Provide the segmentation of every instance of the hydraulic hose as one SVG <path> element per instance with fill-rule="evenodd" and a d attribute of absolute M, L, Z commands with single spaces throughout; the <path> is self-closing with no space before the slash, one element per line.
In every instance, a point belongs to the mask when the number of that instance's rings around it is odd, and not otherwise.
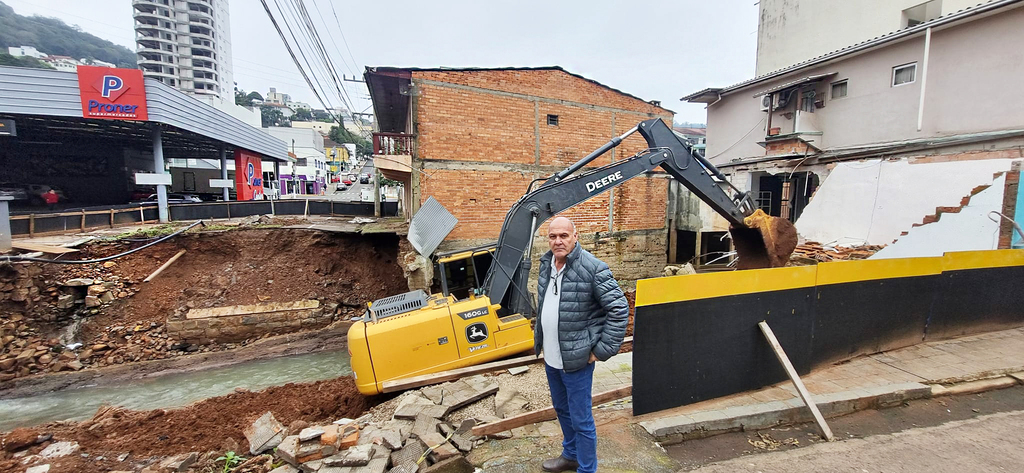
<path fill-rule="evenodd" d="M 96 259 L 84 260 L 60 260 L 21 256 L 8 256 L 0 257 L 0 263 L 25 262 L 32 262 L 62 264 L 91 264 L 104 262 L 128 255 L 170 239 L 202 223 L 202 219 L 197 221 L 175 232 L 155 240 L 139 247 L 114 255 Z"/>

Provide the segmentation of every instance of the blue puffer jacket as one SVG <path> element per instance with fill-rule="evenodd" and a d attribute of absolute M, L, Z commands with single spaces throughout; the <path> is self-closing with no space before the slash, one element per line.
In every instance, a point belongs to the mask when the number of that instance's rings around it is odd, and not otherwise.
<path fill-rule="evenodd" d="M 604 361 L 618 353 L 628 324 L 628 305 L 624 295 L 606 263 L 580 247 L 579 242 L 567 256 L 566 268 L 561 280 L 559 306 L 559 341 L 564 371 L 577 371 L 587 366 L 591 351 L 599 360 Z M 540 312 L 543 308 L 545 295 L 550 281 L 552 252 L 548 251 L 541 259 L 539 271 L 538 290 L 539 297 L 538 316 L 535 326 L 535 353 L 540 354 L 543 347 L 543 338 Z"/>

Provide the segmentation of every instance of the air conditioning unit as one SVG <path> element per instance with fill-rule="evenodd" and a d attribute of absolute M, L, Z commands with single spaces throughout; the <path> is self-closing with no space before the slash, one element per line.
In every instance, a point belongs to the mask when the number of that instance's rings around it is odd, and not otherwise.
<path fill-rule="evenodd" d="M 766 94 L 761 97 L 761 111 L 768 111 L 770 106 L 774 110 L 778 109 L 779 105 L 779 101 L 777 96 L 773 94 Z"/>

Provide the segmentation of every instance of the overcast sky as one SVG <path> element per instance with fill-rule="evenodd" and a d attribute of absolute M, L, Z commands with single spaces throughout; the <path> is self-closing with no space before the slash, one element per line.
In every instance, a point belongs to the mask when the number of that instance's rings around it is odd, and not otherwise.
<path fill-rule="evenodd" d="M 754 0 L 654 0 L 647 2 L 600 0 L 390 0 L 386 1 L 304 0 L 340 75 L 361 75 L 365 66 L 451 67 L 556 66 L 648 100 L 657 100 L 676 113 L 676 121 L 706 122 L 704 105 L 679 102 L 680 97 L 707 87 L 729 85 L 754 76 L 758 7 Z M 234 79 L 238 88 L 266 93 L 271 86 L 319 109 L 318 103 L 288 55 L 259 0 L 230 0 Z M 56 17 L 100 37 L 135 50 L 131 0 L 2 0 L 20 14 Z M 366 89 L 360 83 L 344 83 L 357 112 L 369 107 Z M 274 10 L 274 0 L 267 0 Z"/>

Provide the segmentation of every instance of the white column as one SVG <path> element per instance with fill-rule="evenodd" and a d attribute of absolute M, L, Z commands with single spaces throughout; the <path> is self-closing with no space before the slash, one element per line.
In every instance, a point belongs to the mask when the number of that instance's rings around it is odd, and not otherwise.
<path fill-rule="evenodd" d="M 0 252 L 8 252 L 12 250 L 12 235 L 10 227 L 9 210 L 8 201 L 13 200 L 13 197 L 4 195 L 6 196 L 0 196 Z"/>
<path fill-rule="evenodd" d="M 164 159 L 162 145 L 162 136 L 160 126 L 154 126 L 153 131 L 153 145 L 154 173 L 159 174 L 165 174 Z M 159 221 L 166 224 L 169 220 L 168 213 L 167 190 L 165 185 L 157 185 L 158 207 Z"/>
<path fill-rule="evenodd" d="M 221 144 L 219 149 L 220 157 L 220 163 L 221 179 L 226 180 L 228 179 L 227 161 L 226 154 L 226 149 L 225 145 Z M 229 188 L 225 187 L 222 189 L 223 195 L 223 201 L 229 201 Z"/>

